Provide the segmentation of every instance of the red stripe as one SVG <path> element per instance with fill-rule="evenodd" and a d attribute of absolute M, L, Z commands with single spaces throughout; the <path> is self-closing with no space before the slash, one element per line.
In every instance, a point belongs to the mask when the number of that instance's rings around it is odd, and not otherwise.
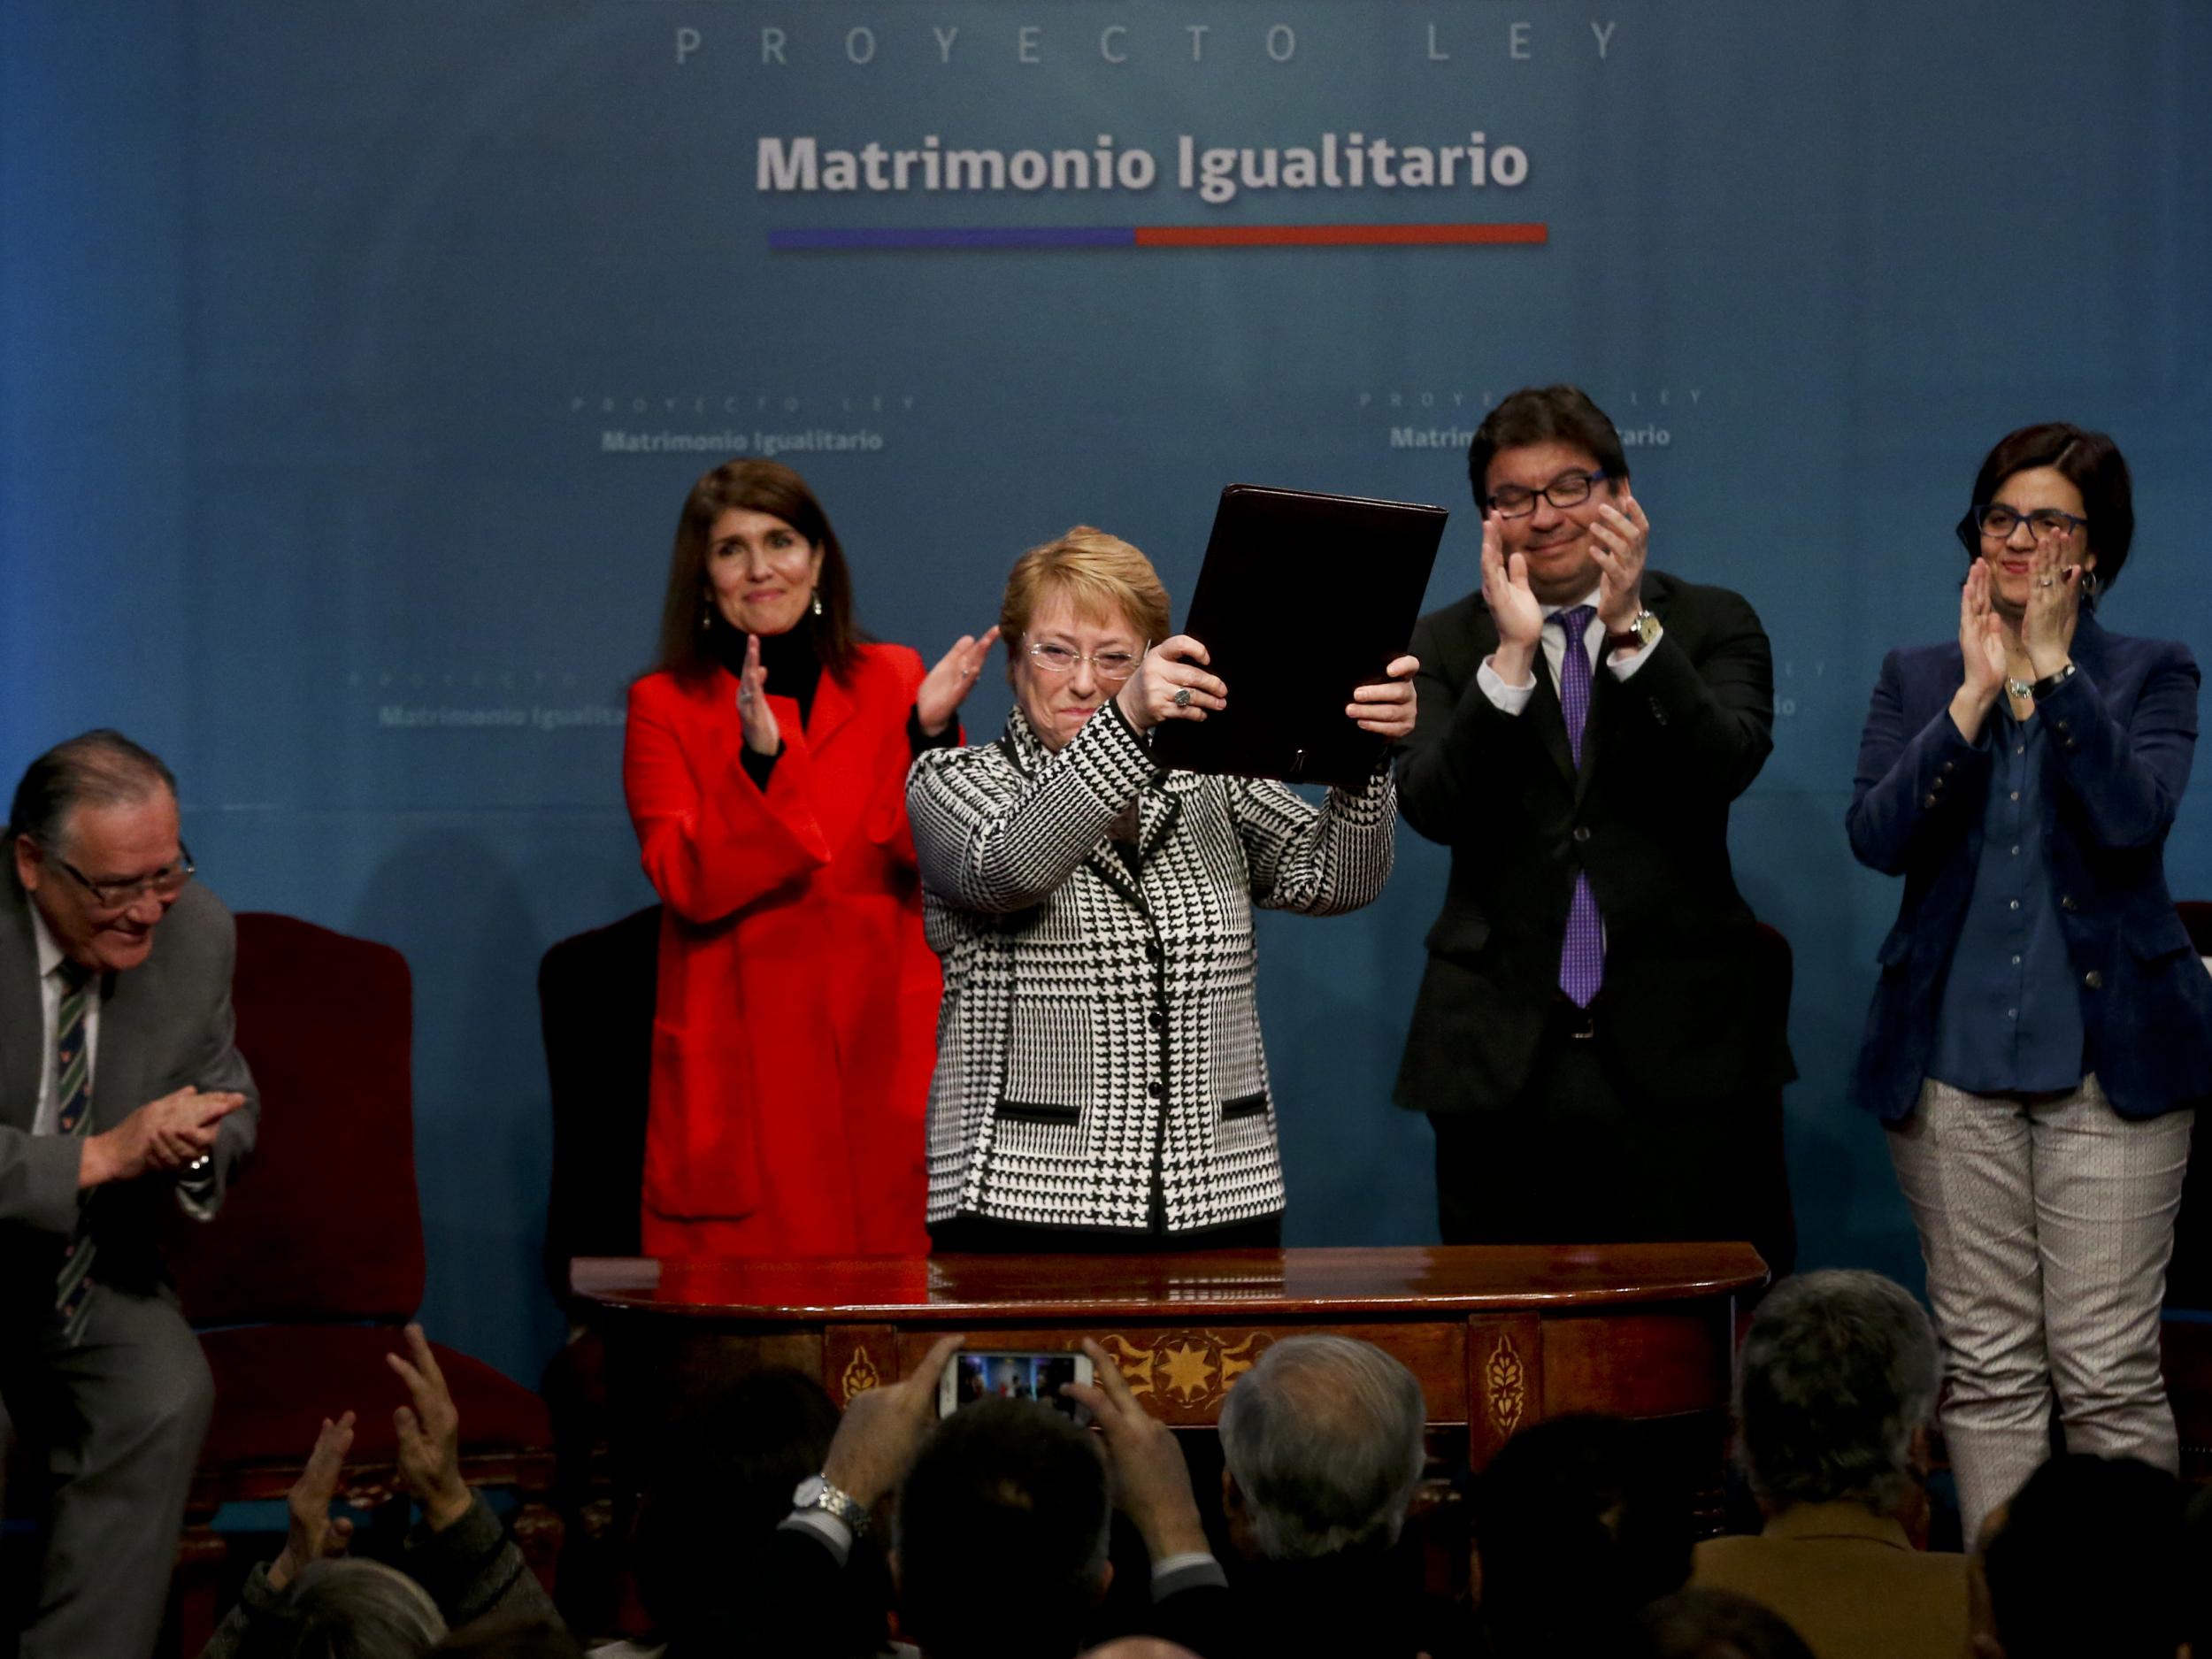
<path fill-rule="evenodd" d="M 1141 226 L 1134 229 L 1139 247 L 1545 244 L 1548 241 L 1548 226 L 1542 223 L 1477 223 L 1430 225 L 1302 225 L 1202 227 Z"/>

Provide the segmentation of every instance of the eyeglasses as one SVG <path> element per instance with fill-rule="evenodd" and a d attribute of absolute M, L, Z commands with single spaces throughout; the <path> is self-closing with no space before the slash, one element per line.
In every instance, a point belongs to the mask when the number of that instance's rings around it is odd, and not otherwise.
<path fill-rule="evenodd" d="M 1027 647 L 1027 653 L 1037 665 L 1057 675 L 1071 672 L 1079 663 L 1089 662 L 1099 680 L 1110 682 L 1126 681 L 1142 659 L 1145 651 L 1107 650 L 1086 655 L 1059 643 L 1039 642 Z"/>
<path fill-rule="evenodd" d="M 54 861 L 90 895 L 96 908 L 119 911 L 129 907 L 148 893 L 166 899 L 180 892 L 194 875 L 196 869 L 188 850 L 180 841 L 179 861 L 131 881 L 96 882 L 67 861 L 56 856 Z"/>
<path fill-rule="evenodd" d="M 2085 526 L 2087 520 L 2055 509 L 2036 510 L 2024 515 L 2016 509 L 2002 503 L 1989 503 L 1975 506 L 1971 514 L 1984 536 L 2001 541 L 2008 540 L 2024 518 L 2036 541 L 2057 540 Z"/>
<path fill-rule="evenodd" d="M 1491 511 L 1503 518 L 1515 518 L 1532 514 L 1539 495 L 1558 509 L 1577 505 L 1588 499 L 1596 482 L 1606 480 L 1609 476 L 1602 468 L 1586 472 L 1569 472 L 1563 475 L 1536 492 L 1516 486 L 1506 487 L 1489 496 L 1486 503 Z"/>

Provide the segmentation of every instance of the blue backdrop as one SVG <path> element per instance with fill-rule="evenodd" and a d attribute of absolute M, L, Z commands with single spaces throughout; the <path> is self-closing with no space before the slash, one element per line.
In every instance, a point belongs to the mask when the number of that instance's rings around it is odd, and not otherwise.
<path fill-rule="evenodd" d="M 1455 508 L 1431 603 L 1475 581 L 1463 445 L 1487 402 L 1529 380 L 1580 380 L 1625 428 L 1657 565 L 1745 592 L 1774 638 L 1777 750 L 1734 818 L 1741 885 L 1798 949 L 1790 1143 L 1807 1262 L 1918 1271 L 1878 1135 L 1841 1089 L 1896 891 L 1850 862 L 1840 825 L 1865 699 L 1884 649 L 1952 632 L 1960 557 L 1948 530 L 1987 444 L 2025 420 L 2064 417 L 2113 431 L 2137 469 L 2140 551 L 2106 610 L 2113 626 L 2211 644 L 2188 517 L 2211 432 L 2212 11 L 2191 0 L 2093 9 L 2066 0 L 1775 6 L 1757 0 L 557 0 L 278 4 L 10 0 L 0 26 L 0 776 L 67 733 L 116 723 L 173 760 L 204 878 L 234 907 L 280 909 L 399 946 L 417 973 L 419 1155 L 434 1333 L 531 1379 L 560 1333 L 536 1273 L 549 1137 L 533 973 L 549 943 L 649 902 L 618 791 L 622 686 L 648 657 L 674 514 L 690 479 L 730 452 L 783 448 L 820 490 L 853 559 L 866 622 L 931 654 L 989 619 L 1013 555 L 1079 519 L 1129 536 L 1186 592 L 1223 482 L 1239 480 L 1440 501 Z M 1386 1102 L 1445 859 L 1409 833 L 1386 898 L 1353 918 L 1267 921 L 1261 988 L 1288 1150 L 1293 1243 L 1432 1239 L 1427 1126 Z M 1149 245 L 1137 227 L 1521 226 L 1506 244 L 1262 248 Z M 2186 801 L 2168 855 L 2177 892 L 2212 894 L 2205 789 Z M 856 232 L 1057 245 L 856 247 Z M 995 731 L 1009 701 L 994 672 L 969 709 L 971 731 Z M 964 188 L 926 188 L 927 157 L 958 149 Z"/>

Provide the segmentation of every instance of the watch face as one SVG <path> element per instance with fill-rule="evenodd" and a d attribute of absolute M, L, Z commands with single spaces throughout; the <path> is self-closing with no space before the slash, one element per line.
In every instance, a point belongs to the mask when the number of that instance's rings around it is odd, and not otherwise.
<path fill-rule="evenodd" d="M 826 1483 L 819 1474 L 807 1478 L 800 1482 L 794 1493 L 793 1501 L 795 1508 L 803 1509 L 816 1506 L 826 1488 Z"/>
<path fill-rule="evenodd" d="M 1640 614 L 1632 625 L 1634 631 L 1645 644 L 1648 644 L 1655 639 L 1661 631 L 1662 625 L 1655 614 L 1647 611 Z"/>

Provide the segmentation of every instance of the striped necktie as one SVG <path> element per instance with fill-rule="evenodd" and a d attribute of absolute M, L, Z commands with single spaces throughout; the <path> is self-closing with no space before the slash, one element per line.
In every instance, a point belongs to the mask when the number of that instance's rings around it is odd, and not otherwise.
<path fill-rule="evenodd" d="M 1586 871 L 1577 867 L 1559 972 L 1559 988 L 1578 1008 L 1586 1008 L 1601 986 L 1603 971 L 1603 937 L 1601 916 Z M 1596 609 L 1586 604 L 1556 613 L 1549 619 L 1562 627 L 1565 642 L 1559 683 L 1559 695 L 1571 754 L 1578 769 L 1581 764 L 1584 733 L 1593 691 L 1593 672 L 1585 636 Z"/>
<path fill-rule="evenodd" d="M 94 971 L 65 960 L 55 971 L 63 992 L 57 1016 L 54 1050 L 58 1133 L 81 1139 L 90 1134 L 91 1079 L 87 1041 L 87 1016 L 97 987 Z M 57 1280 L 56 1310 L 66 1341 L 73 1347 L 81 1342 L 88 1313 L 91 1265 L 96 1253 L 95 1241 L 82 1224 L 81 1211 L 79 1228 L 65 1253 Z"/>

